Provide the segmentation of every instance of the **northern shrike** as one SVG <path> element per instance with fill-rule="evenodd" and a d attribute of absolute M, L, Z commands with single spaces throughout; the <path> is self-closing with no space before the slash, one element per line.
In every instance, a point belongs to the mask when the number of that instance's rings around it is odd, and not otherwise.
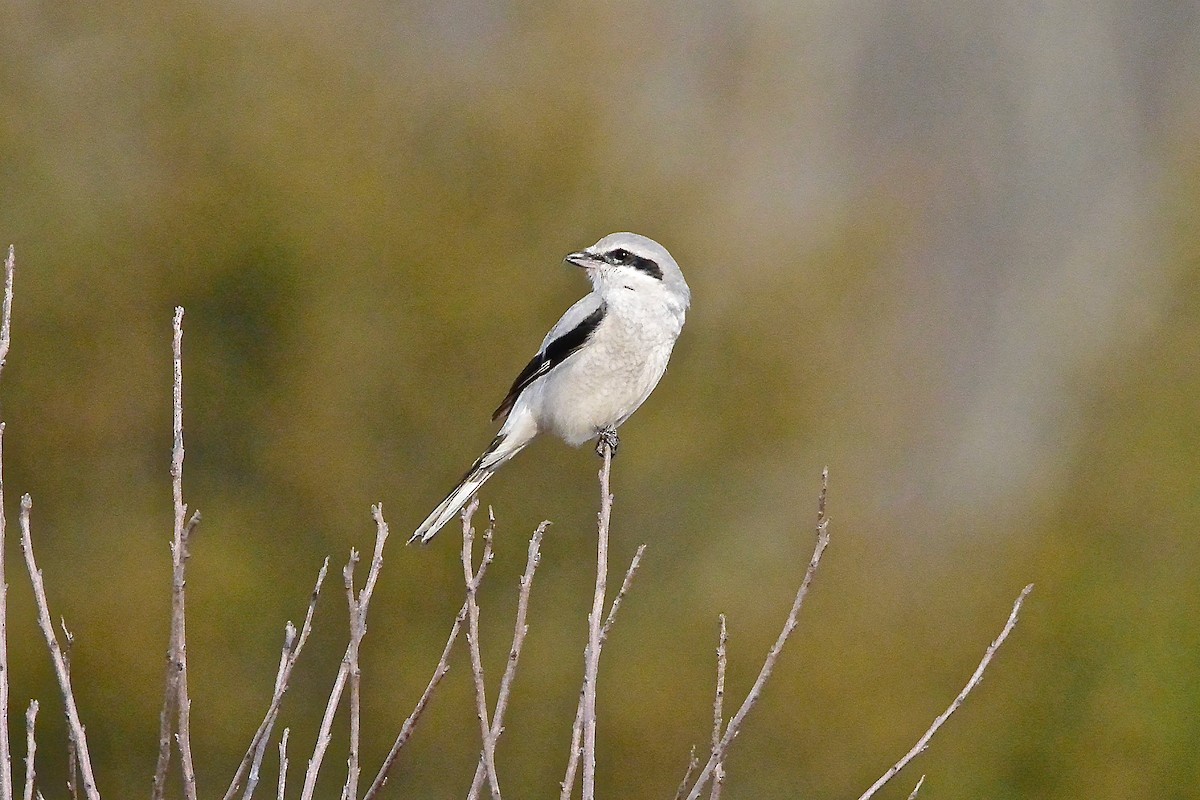
<path fill-rule="evenodd" d="M 553 432 L 573 447 L 602 436 L 615 451 L 618 440 L 614 431 L 643 403 L 663 375 L 674 344 L 681 331 L 690 302 L 690 290 L 676 262 L 664 247 L 649 238 L 625 232 L 610 234 L 588 248 L 567 255 L 564 261 L 584 269 L 594 289 L 569 308 L 547 335 L 537 353 L 517 377 L 492 419 L 505 419 L 494 440 L 457 485 L 417 529 L 409 541 L 427 542 L 456 514 L 491 476 L 542 432 Z"/>

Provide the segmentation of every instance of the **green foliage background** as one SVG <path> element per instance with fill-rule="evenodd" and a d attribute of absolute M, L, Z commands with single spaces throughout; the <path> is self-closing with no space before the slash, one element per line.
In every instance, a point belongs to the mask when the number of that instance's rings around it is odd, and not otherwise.
<path fill-rule="evenodd" d="M 922 797 L 1199 797 L 1200 419 L 1200 114 L 1197 13 L 1186 3 L 1150 3 L 1144 14 L 1067 2 L 1033 16 L 977 4 L 804 8 L 630 3 L 360 3 L 344 6 L 211 3 L 7 4 L 0 12 L 0 240 L 18 247 L 13 347 L 1 386 L 9 525 L 21 492 L 34 495 L 34 534 L 54 606 L 76 634 L 77 691 L 105 797 L 149 792 L 168 630 L 171 308 L 185 305 L 186 498 L 203 512 L 189 573 L 193 741 L 204 795 L 222 791 L 267 702 L 285 620 L 299 617 L 321 557 L 371 545 L 370 503 L 381 500 L 395 532 L 365 642 L 365 772 L 372 774 L 428 677 L 462 593 L 453 533 L 418 551 L 400 543 L 493 434 L 486 417 L 556 315 L 586 289 L 560 256 L 616 229 L 639 230 L 667 244 L 690 277 L 695 305 L 665 381 L 626 428 L 615 474 L 614 562 L 650 547 L 602 665 L 601 784 L 609 797 L 670 797 L 692 745 L 707 742 L 718 611 L 730 617 L 730 696 L 740 701 L 784 616 L 809 551 L 820 467 L 830 465 L 833 542 L 795 641 L 728 763 L 727 797 L 854 797 L 903 751 L 961 686 L 1024 583 L 1038 583 L 1020 626 L 986 680 L 894 797 L 927 771 Z M 540 442 L 486 488 L 500 523 L 497 559 L 483 593 L 488 663 L 499 677 L 527 536 L 540 519 L 553 519 L 533 599 L 533 622 L 498 762 L 511 797 L 554 796 L 561 776 L 581 668 L 597 490 L 591 452 Z M 396 772 L 388 796 L 443 797 L 463 792 L 478 755 L 466 663 L 462 653 Z M 59 798 L 63 731 L 15 540 L 9 540 L 9 637 L 14 709 L 41 698 L 44 794 Z M 328 592 L 284 710 L 299 774 L 347 634 L 338 591 Z M 333 751 L 321 794 L 336 797 L 344 751 Z"/>

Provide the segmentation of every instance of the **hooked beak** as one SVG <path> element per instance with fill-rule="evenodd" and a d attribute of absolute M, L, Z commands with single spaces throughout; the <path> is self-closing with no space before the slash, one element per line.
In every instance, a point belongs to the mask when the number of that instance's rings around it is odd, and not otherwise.
<path fill-rule="evenodd" d="M 596 261 L 595 257 L 586 251 L 580 251 L 571 253 L 564 258 L 564 262 L 586 269 L 594 265 Z"/>

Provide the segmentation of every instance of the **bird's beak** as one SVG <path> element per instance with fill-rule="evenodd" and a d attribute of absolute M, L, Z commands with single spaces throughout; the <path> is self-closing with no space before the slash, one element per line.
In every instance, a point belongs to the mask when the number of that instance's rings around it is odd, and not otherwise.
<path fill-rule="evenodd" d="M 564 262 L 586 269 L 595 263 L 594 257 L 586 251 L 579 251 L 569 254 L 564 258 Z"/>

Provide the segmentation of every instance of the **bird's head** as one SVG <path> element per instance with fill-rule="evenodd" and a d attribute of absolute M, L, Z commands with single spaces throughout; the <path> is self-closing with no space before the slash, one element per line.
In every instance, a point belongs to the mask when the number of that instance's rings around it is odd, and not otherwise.
<path fill-rule="evenodd" d="M 660 298 L 681 315 L 690 305 L 690 290 L 676 262 L 664 247 L 652 239 L 634 233 L 620 232 L 603 237 L 595 244 L 583 250 L 567 255 L 564 260 L 585 270 L 597 293 L 607 298 L 630 291 L 652 298 Z"/>

